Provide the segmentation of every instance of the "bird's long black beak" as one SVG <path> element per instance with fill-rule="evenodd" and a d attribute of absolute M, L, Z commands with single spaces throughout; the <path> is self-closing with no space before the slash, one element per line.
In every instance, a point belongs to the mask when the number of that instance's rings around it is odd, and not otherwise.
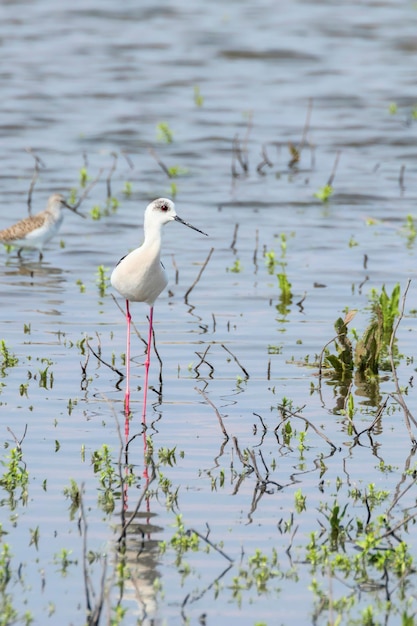
<path fill-rule="evenodd" d="M 174 218 L 174 220 L 179 222 L 200 233 L 206 236 L 208 236 L 208 235 L 199 229 L 193 226 L 185 221 L 177 215 Z"/>

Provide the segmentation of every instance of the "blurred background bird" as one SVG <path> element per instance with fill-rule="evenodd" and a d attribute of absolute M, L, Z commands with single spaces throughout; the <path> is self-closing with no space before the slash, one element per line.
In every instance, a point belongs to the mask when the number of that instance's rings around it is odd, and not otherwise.
<path fill-rule="evenodd" d="M 46 243 L 56 235 L 62 223 L 64 217 L 63 208 L 67 208 L 84 218 L 84 216 L 77 212 L 75 208 L 68 205 L 62 194 L 56 193 L 49 197 L 46 209 L 32 216 L 27 217 L 7 228 L 0 231 L 0 242 L 6 245 L 15 246 L 18 248 L 18 256 L 21 256 L 22 249 L 38 249 L 40 261 L 43 257 L 42 251 Z"/>

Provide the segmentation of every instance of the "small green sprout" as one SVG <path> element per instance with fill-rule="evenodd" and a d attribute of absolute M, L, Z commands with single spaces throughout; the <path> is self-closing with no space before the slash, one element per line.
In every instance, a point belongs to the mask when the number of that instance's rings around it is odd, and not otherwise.
<path fill-rule="evenodd" d="M 197 86 L 194 86 L 194 103 L 195 103 L 197 107 L 199 107 L 203 106 L 204 100 L 203 96 L 201 94 L 199 86 L 195 85 Z"/>
<path fill-rule="evenodd" d="M 159 122 L 157 125 L 157 140 L 166 143 L 172 143 L 173 141 L 173 133 L 169 126 L 167 122 Z"/>
<path fill-rule="evenodd" d="M 327 184 L 325 186 L 321 187 L 318 191 L 314 193 L 314 197 L 318 198 L 320 200 L 324 203 L 328 201 L 334 190 L 332 186 Z"/>

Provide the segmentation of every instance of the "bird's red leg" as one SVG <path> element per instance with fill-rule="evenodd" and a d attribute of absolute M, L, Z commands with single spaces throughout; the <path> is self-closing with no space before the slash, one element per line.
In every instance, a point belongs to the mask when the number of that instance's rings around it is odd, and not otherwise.
<path fill-rule="evenodd" d="M 130 334 L 131 316 L 129 308 L 129 302 L 130 301 L 126 300 L 126 315 L 127 329 L 126 352 L 126 380 L 125 403 L 125 413 L 126 421 L 129 417 L 130 411 L 130 405 L 129 407 L 130 399 Z M 128 422 L 126 427 L 128 428 Z"/>
<path fill-rule="evenodd" d="M 148 339 L 147 354 L 145 362 L 144 393 L 143 406 L 142 419 L 142 423 L 146 423 L 146 411 L 147 401 L 148 379 L 150 363 L 150 356 L 151 352 L 152 340 L 153 332 L 152 334 L 153 322 L 153 306 L 150 307 L 149 326 Z"/>

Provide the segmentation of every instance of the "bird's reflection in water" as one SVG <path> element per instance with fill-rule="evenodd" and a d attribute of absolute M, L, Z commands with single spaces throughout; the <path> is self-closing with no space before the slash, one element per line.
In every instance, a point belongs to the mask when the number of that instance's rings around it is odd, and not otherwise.
<path fill-rule="evenodd" d="M 51 292 L 62 291 L 66 280 L 65 273 L 61 267 L 52 266 L 49 262 L 30 260 L 23 260 L 18 258 L 14 258 L 7 261 L 0 273 L 0 283 L 4 283 L 13 284 L 18 287 L 36 287 L 39 291 Z"/>

